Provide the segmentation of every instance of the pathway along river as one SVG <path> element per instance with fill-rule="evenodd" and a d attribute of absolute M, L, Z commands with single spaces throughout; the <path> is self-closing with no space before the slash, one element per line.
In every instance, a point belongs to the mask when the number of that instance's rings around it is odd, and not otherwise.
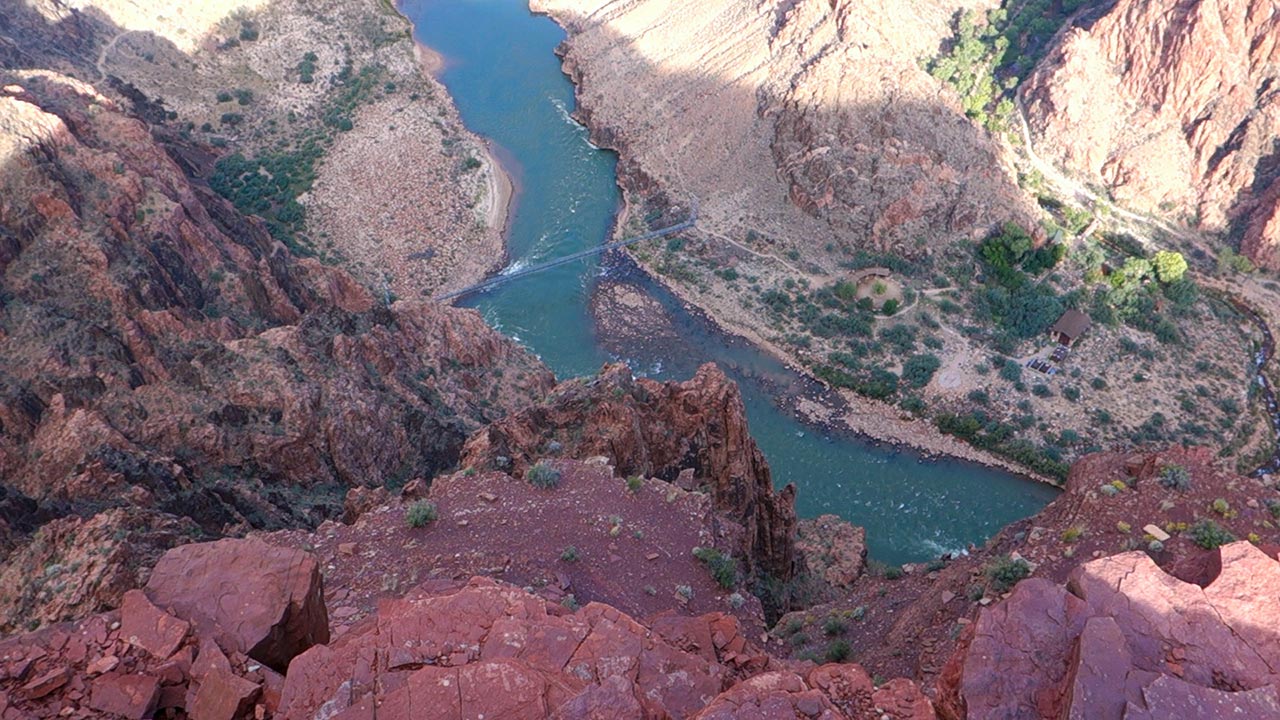
<path fill-rule="evenodd" d="M 594 374 L 603 363 L 623 358 L 639 373 L 661 379 L 685 379 L 703 362 L 716 361 L 740 383 L 753 435 L 771 463 L 777 485 L 795 481 L 799 489 L 798 512 L 804 518 L 832 512 L 866 528 L 871 557 L 890 564 L 921 561 L 983 541 L 1007 524 L 1035 513 L 1057 494 L 1054 488 L 969 462 L 924 459 L 914 451 L 880 445 L 799 422 L 774 402 L 812 386 L 772 357 L 743 342 L 715 331 L 707 321 L 687 311 L 662 287 L 631 272 L 626 279 L 666 306 L 680 338 L 659 348 L 627 348 L 625 358 L 614 357 L 602 347 L 588 305 L 603 269 L 596 256 L 506 284 L 458 303 L 479 309 L 490 324 L 532 348 L 561 378 Z M 573 89 L 552 51 L 566 36 L 550 19 L 530 14 L 519 0 L 401 0 L 401 11 L 414 23 L 418 39 L 447 59 L 441 75 L 470 130 L 488 138 L 518 188 L 507 241 L 513 269 L 535 264 L 606 242 L 621 202 L 615 176 L 616 155 L 590 145 L 586 129 L 572 120 Z"/>

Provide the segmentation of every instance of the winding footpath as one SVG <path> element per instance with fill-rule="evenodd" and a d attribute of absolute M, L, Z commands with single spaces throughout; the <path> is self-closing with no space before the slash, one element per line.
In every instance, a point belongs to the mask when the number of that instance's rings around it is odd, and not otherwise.
<path fill-rule="evenodd" d="M 1059 193 L 1068 195 L 1083 205 L 1106 208 L 1112 216 L 1127 219 L 1132 229 L 1143 229 L 1149 232 L 1131 234 L 1148 250 L 1162 249 L 1146 236 L 1154 229 L 1189 243 L 1211 256 L 1217 256 L 1205 235 L 1183 228 L 1179 228 L 1157 218 L 1127 210 L 1100 196 L 1078 181 L 1071 179 L 1051 163 L 1047 162 L 1035 150 L 1020 92 L 1015 98 L 1020 132 L 1026 159 Z M 1252 322 L 1262 334 L 1263 342 L 1251 359 L 1259 392 L 1266 409 L 1276 445 L 1269 459 L 1251 473 L 1250 477 L 1261 477 L 1280 472 L 1280 405 L 1277 401 L 1274 389 L 1266 371 L 1275 354 L 1274 334 L 1258 307 L 1263 305 L 1259 298 L 1247 297 L 1254 289 L 1251 283 L 1228 284 L 1218 279 L 1193 270 L 1189 273 L 1201 285 L 1221 292 L 1232 306 Z"/>

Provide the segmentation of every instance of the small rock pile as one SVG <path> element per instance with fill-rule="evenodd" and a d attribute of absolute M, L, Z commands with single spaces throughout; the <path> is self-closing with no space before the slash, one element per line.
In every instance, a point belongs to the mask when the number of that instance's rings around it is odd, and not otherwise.
<path fill-rule="evenodd" d="M 161 559 L 145 589 L 126 592 L 121 609 L 9 639 L 0 644 L 0 716 L 5 720 L 36 718 L 112 718 L 189 717 L 202 720 L 270 717 L 276 710 L 284 683 L 283 672 L 293 656 L 329 638 L 318 563 L 306 553 L 277 548 L 255 540 L 223 540 L 174 548 Z"/>

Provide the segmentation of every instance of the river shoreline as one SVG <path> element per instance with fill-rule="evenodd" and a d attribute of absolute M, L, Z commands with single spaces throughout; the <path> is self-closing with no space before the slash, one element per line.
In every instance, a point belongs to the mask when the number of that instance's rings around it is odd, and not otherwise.
<path fill-rule="evenodd" d="M 679 300 L 687 312 L 696 313 L 718 332 L 731 337 L 739 338 L 772 357 L 797 375 L 838 395 L 846 408 L 843 413 L 825 403 L 803 395 L 794 395 L 785 399 L 793 405 L 793 414 L 807 424 L 820 428 L 849 433 L 878 444 L 911 449 L 928 458 L 952 458 L 1011 473 L 1022 478 L 1060 488 L 1061 483 L 1004 458 L 972 446 L 937 430 L 928 421 L 917 418 L 903 418 L 904 412 L 893 406 L 856 395 L 853 391 L 832 389 L 775 345 L 748 328 L 728 326 L 692 300 L 685 289 L 661 275 L 650 271 L 629 253 L 628 258 L 652 281 L 660 285 Z M 604 141 L 598 128 L 593 125 L 591 112 L 581 104 L 580 79 L 577 68 L 558 51 L 562 70 L 573 86 L 577 104 L 572 116 L 588 130 L 593 144 L 616 153 L 621 160 L 627 157 L 622 143 Z M 611 238 L 630 216 L 630 205 L 624 176 L 626 163 L 620 162 L 615 182 L 621 193 L 621 202 Z M 541 7 L 537 0 L 530 0 L 530 12 L 549 18 L 571 36 L 572 28 Z"/>
<path fill-rule="evenodd" d="M 514 211 L 518 188 L 513 176 L 497 157 L 490 139 L 477 134 L 482 146 L 481 162 L 485 165 L 487 180 L 482 210 L 487 227 L 499 235 L 502 249 L 500 254 L 477 281 L 489 277 L 503 269 L 509 260 L 506 238 Z M 439 75 L 447 68 L 447 59 L 440 53 L 414 38 L 415 56 L 423 72 L 439 81 Z M 413 21 L 396 4 L 396 13 L 413 28 Z"/>
<path fill-rule="evenodd" d="M 629 261 L 651 281 L 660 285 L 679 301 L 685 311 L 696 316 L 721 335 L 740 340 L 765 353 L 809 384 L 823 388 L 822 394 L 833 394 L 838 402 L 809 393 L 780 390 L 779 399 L 794 417 L 817 430 L 839 434 L 849 434 L 873 445 L 913 450 L 925 459 L 955 459 L 1007 472 L 1030 481 L 1060 487 L 1059 483 L 1010 461 L 966 444 L 933 428 L 928 422 L 917 418 L 904 418 L 898 408 L 857 396 L 850 391 L 829 388 L 772 343 L 746 328 L 730 328 L 692 301 L 681 287 L 648 270 L 628 254 Z M 511 218 L 514 189 L 512 178 L 490 150 L 485 159 L 498 171 L 491 175 L 505 179 L 504 187 L 491 188 L 493 196 L 502 196 L 503 220 L 502 230 L 505 237 Z M 571 116 L 588 130 L 592 144 L 624 157 L 625 149 L 603 140 L 591 121 L 591 114 L 579 102 Z M 447 57 L 415 39 L 423 68 L 435 77 L 448 65 Z M 621 203 L 615 215 L 611 236 L 624 226 L 631 210 L 621 162 L 614 180 L 621 193 Z M 574 67 L 561 56 L 561 69 L 572 85 L 576 100 L 580 100 L 580 83 Z M 566 31 L 571 31 L 554 16 L 541 10 L 534 0 L 530 4 L 530 12 L 549 18 Z M 490 140 L 483 138 L 487 150 L 491 149 Z M 504 249 L 504 261 L 510 253 Z"/>

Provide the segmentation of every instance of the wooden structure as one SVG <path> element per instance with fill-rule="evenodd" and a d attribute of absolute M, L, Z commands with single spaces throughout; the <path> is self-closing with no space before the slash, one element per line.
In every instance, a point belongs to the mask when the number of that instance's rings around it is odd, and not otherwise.
<path fill-rule="evenodd" d="M 886 278 L 890 277 L 892 273 L 890 269 L 882 267 L 868 267 L 854 272 L 850 277 L 850 281 L 855 285 L 859 285 L 865 280 L 873 277 L 882 278 Z"/>
<path fill-rule="evenodd" d="M 1091 320 L 1088 315 L 1078 310 L 1069 309 L 1059 318 L 1049 330 L 1050 337 L 1065 346 L 1070 346 L 1084 334 L 1091 326 Z"/>

